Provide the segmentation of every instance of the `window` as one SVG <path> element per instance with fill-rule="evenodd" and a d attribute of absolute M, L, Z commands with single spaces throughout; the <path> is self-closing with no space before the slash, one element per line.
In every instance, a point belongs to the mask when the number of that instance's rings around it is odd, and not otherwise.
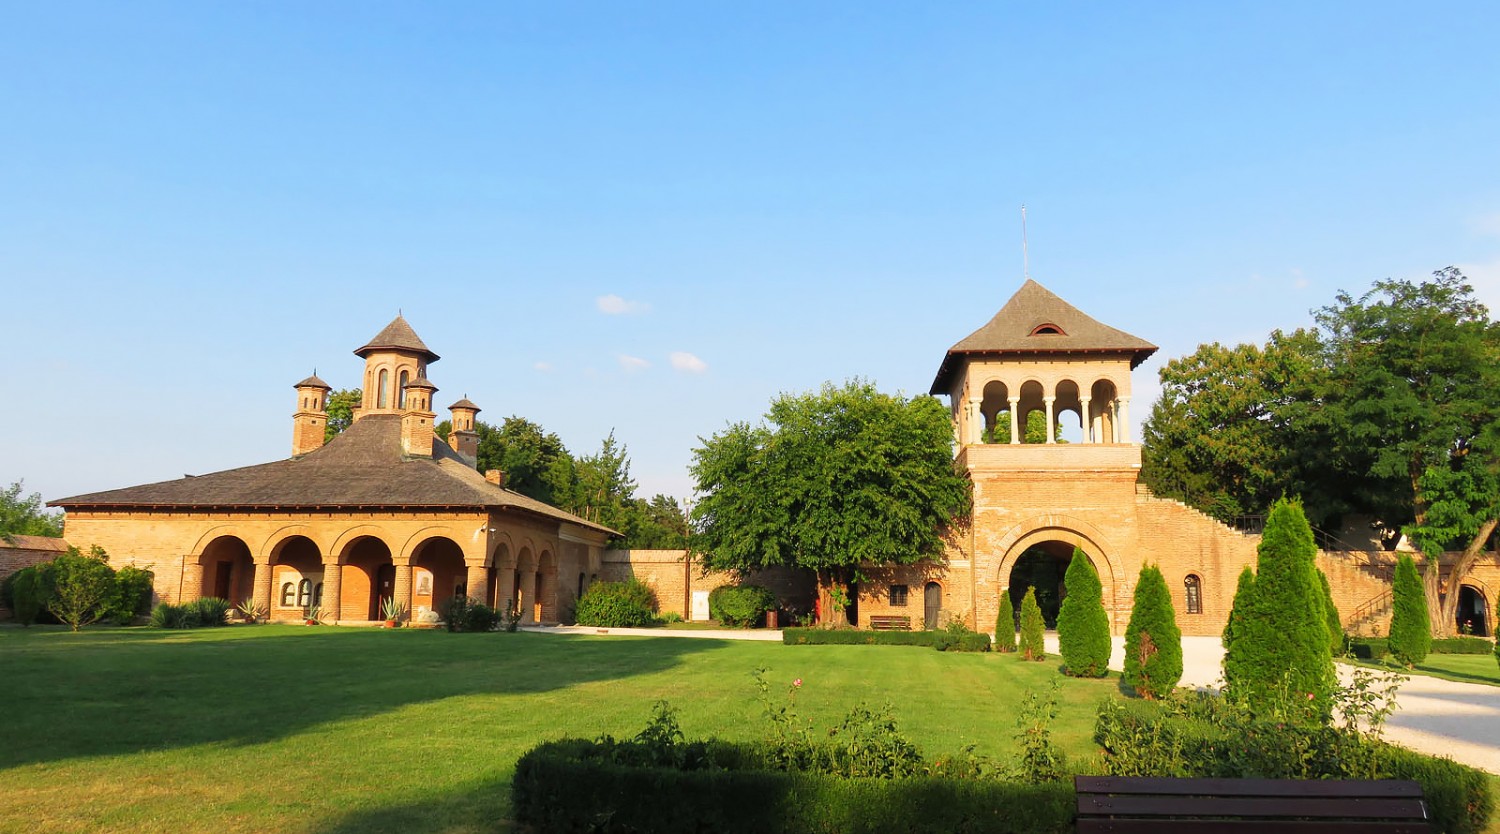
<path fill-rule="evenodd" d="M 1033 336 L 1042 335 L 1067 335 L 1058 325 L 1051 323 L 1043 323 L 1035 327 L 1029 335 Z"/>
<path fill-rule="evenodd" d="M 311 602 L 312 586 L 311 580 L 304 579 L 299 582 L 297 589 L 297 601 L 296 603 L 298 607 L 307 608 Z"/>
<path fill-rule="evenodd" d="M 387 391 L 389 374 L 387 370 L 381 369 L 378 376 L 378 389 L 377 408 L 383 409 L 387 407 Z"/>
<path fill-rule="evenodd" d="M 400 399 L 399 404 L 402 409 L 407 408 L 407 388 L 409 381 L 409 375 L 407 371 L 403 370 L 400 374 L 400 379 L 399 383 L 400 387 L 399 394 Z"/>
<path fill-rule="evenodd" d="M 1185 579 L 1185 590 L 1186 608 L 1188 614 L 1202 614 L 1201 591 L 1201 581 L 1199 577 L 1190 574 Z"/>
<path fill-rule="evenodd" d="M 286 582 L 281 586 L 280 603 L 281 607 L 290 607 L 294 605 L 295 597 L 295 585 L 291 582 Z"/>
<path fill-rule="evenodd" d="M 315 585 L 313 589 L 312 602 L 312 607 L 320 607 L 322 602 L 323 584 L 320 582 Z"/>
<path fill-rule="evenodd" d="M 908 586 L 903 584 L 896 585 L 894 584 L 890 586 L 889 603 L 892 607 L 905 607 L 908 603 Z"/>

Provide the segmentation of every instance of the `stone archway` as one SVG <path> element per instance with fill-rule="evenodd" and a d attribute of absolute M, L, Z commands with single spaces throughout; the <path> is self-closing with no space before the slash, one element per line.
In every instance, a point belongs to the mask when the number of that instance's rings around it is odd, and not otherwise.
<path fill-rule="evenodd" d="M 339 619 L 358 621 L 378 621 L 386 619 L 386 603 L 395 598 L 395 567 L 390 546 L 376 535 L 365 535 L 346 542 L 339 556 L 342 577 Z"/>
<path fill-rule="evenodd" d="M 1482 589 L 1466 582 L 1460 586 L 1460 594 L 1457 610 L 1457 621 L 1454 625 L 1459 633 L 1482 637 L 1490 637 L 1493 628 L 1489 603 Z"/>
<path fill-rule="evenodd" d="M 440 615 L 446 603 L 455 596 L 467 596 L 467 570 L 462 549 L 457 543 L 444 536 L 436 536 L 423 541 L 413 550 L 412 567 L 412 596 L 411 609 L 414 613 L 426 610 L 435 611 Z"/>
<path fill-rule="evenodd" d="M 305 535 L 291 535 L 276 543 L 270 550 L 271 592 L 269 614 L 270 620 L 293 621 L 302 619 L 316 609 L 322 608 L 325 582 L 322 554 L 316 543 Z"/>
<path fill-rule="evenodd" d="M 1056 570 L 1056 603 L 1060 606 L 1063 595 L 1062 578 L 1075 549 L 1081 551 L 1090 561 L 1101 579 L 1103 601 L 1114 633 L 1120 633 L 1128 616 L 1128 600 L 1123 611 L 1119 606 L 1120 594 L 1127 592 L 1121 585 L 1124 572 L 1117 556 L 1113 554 L 1097 529 L 1080 519 L 1057 515 L 1037 517 L 1014 527 L 1001 541 L 1004 554 L 998 566 L 996 587 L 1011 593 L 1014 606 L 1018 610 L 1026 589 L 1012 587 L 1011 578 L 1018 564 L 1030 554 L 1030 561 L 1050 559 Z"/>

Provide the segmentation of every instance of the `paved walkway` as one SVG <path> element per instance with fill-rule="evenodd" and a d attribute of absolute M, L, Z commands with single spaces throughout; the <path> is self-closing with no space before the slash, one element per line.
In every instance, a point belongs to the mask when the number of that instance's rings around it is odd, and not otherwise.
<path fill-rule="evenodd" d="M 1388 740 L 1425 753 L 1444 756 L 1500 775 L 1500 687 L 1463 683 L 1414 674 L 1398 692 L 1399 709 L 1387 722 L 1385 736 Z M 524 630 L 558 634 L 613 635 L 769 641 L 781 641 L 780 630 L 696 630 L 653 628 L 600 628 L 575 626 L 571 627 L 528 627 Z M 1183 637 L 1184 671 L 1181 685 L 1216 689 L 1221 680 L 1222 645 L 1217 637 Z M 1110 668 L 1123 669 L 1124 637 L 1115 637 Z M 1056 633 L 1046 635 L 1047 652 L 1057 654 Z M 1346 681 L 1353 667 L 1339 664 L 1340 673 Z"/>

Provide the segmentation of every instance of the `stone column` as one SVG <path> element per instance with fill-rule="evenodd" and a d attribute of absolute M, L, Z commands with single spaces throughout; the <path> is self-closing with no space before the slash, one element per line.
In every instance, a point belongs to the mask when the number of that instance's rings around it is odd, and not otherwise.
<path fill-rule="evenodd" d="M 1008 401 L 1010 412 L 1010 422 L 1011 444 L 1019 444 L 1024 430 L 1024 426 L 1019 418 L 1019 409 L 1020 399 L 1013 398 Z"/>
<path fill-rule="evenodd" d="M 523 572 L 522 583 L 524 587 L 520 595 L 524 609 L 523 614 L 523 621 L 529 623 L 535 623 L 539 621 L 539 602 L 537 594 L 539 587 L 539 575 L 537 570 Z"/>
<path fill-rule="evenodd" d="M 325 614 L 325 622 L 332 624 L 337 624 L 341 618 L 342 613 L 341 600 L 341 589 L 342 567 L 335 558 L 332 562 L 328 561 L 323 562 L 324 574 L 321 607 Z"/>
<path fill-rule="evenodd" d="M 412 604 L 412 568 L 410 564 L 395 564 L 395 578 L 392 596 L 397 602 L 405 608 L 408 618 L 415 614 Z"/>
<path fill-rule="evenodd" d="M 1086 396 L 1080 398 L 1080 404 L 1081 424 L 1084 443 L 1091 443 L 1095 442 L 1093 438 L 1093 421 L 1090 413 L 1091 405 L 1091 399 Z"/>
<path fill-rule="evenodd" d="M 979 444 L 983 443 L 984 422 L 981 410 L 981 402 L 977 400 L 970 400 L 968 404 L 968 414 L 970 443 Z"/>
<path fill-rule="evenodd" d="M 543 574 L 539 573 L 537 582 L 538 588 L 538 622 L 555 622 L 557 618 L 556 614 L 557 580 L 556 570 L 549 574 Z"/>
<path fill-rule="evenodd" d="M 489 569 L 482 565 L 467 565 L 467 596 L 473 600 L 486 601 Z"/>
<path fill-rule="evenodd" d="M 1045 443 L 1050 444 L 1054 444 L 1056 435 L 1054 409 L 1055 397 L 1045 397 L 1044 402 L 1046 426 L 1045 437 Z"/>
<path fill-rule="evenodd" d="M 1129 423 L 1129 397 L 1122 397 L 1118 399 L 1119 405 L 1119 425 L 1117 431 L 1117 442 L 1124 443 L 1129 443 L 1129 437 L 1128 427 Z"/>
<path fill-rule="evenodd" d="M 253 592 L 252 597 L 254 605 L 261 609 L 268 618 L 271 608 L 273 577 L 274 572 L 271 563 L 258 561 L 253 563 Z"/>

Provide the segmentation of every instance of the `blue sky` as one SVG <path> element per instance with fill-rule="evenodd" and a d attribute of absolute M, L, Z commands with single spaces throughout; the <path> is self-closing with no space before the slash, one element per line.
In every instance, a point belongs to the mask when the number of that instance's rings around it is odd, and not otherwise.
<path fill-rule="evenodd" d="M 744 3 L 0 2 L 0 277 L 11 382 L 0 418 L 0 476 L 51 498 L 263 462 L 289 454 L 295 382 L 315 370 L 337 388 L 357 385 L 362 363 L 350 353 L 401 311 L 442 360 L 430 369 L 440 406 L 468 394 L 493 422 L 518 413 L 557 433 L 576 454 L 592 452 L 611 429 L 628 448 L 642 493 L 688 494 L 691 449 L 730 421 L 759 418 L 774 395 L 860 375 L 889 390 L 925 393 L 947 348 L 987 321 L 1023 281 L 1018 206 L 1029 206 L 1030 275 L 1095 317 L 1163 347 L 1136 375 L 1135 422 L 1146 417 L 1160 364 L 1207 341 L 1263 340 L 1271 329 L 1301 326 L 1337 292 L 1459 264 L 1492 308 L 1500 308 L 1500 11 L 1496 3 Z"/>

